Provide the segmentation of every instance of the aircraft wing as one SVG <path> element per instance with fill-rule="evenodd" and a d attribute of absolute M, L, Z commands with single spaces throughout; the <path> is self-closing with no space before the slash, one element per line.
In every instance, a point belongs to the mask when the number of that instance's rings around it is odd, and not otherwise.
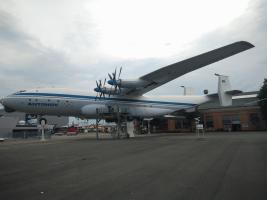
<path fill-rule="evenodd" d="M 195 70 L 218 61 L 254 47 L 251 43 L 244 41 L 239 41 L 223 47 L 207 52 L 185 60 L 169 65 L 147 74 L 139 78 L 140 80 L 144 80 L 144 83 L 141 87 L 130 89 L 125 93 L 128 95 L 141 95 L 150 91 L 160 86 L 181 76 L 187 73 Z"/>

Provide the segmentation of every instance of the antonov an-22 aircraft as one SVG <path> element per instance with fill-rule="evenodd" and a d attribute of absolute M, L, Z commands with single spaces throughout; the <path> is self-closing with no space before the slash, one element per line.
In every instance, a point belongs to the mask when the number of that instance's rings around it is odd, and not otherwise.
<path fill-rule="evenodd" d="M 106 79 L 102 85 L 101 81 L 96 82 L 98 86 L 94 89 L 97 94 L 75 90 L 50 88 L 22 90 L 1 99 L 3 105 L 6 112 L 18 111 L 38 115 L 75 116 L 83 118 L 93 119 L 97 117 L 97 112 L 108 113 L 115 107 L 125 110 L 130 118 L 141 117 L 151 117 L 160 116 L 173 113 L 174 111 L 191 109 L 202 103 L 212 100 L 215 96 L 219 97 L 221 104 L 226 106 L 231 104 L 232 96 L 236 91 L 231 91 L 228 77 L 224 76 L 219 76 L 218 94 L 197 96 L 162 96 L 158 95 L 152 96 L 146 96 L 144 94 L 158 87 L 187 73 L 236 54 L 254 47 L 253 45 L 245 41 L 240 41 L 231 44 L 170 65 L 159 69 L 138 78 L 134 80 L 120 79 L 121 68 L 117 77 L 116 72 L 109 74 L 110 80 L 107 81 L 110 87 L 105 86 Z"/>

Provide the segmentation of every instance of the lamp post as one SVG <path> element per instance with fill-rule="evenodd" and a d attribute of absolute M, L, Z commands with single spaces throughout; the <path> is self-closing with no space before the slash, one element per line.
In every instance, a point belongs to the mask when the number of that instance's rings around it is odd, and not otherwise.
<path fill-rule="evenodd" d="M 185 86 L 181 86 L 179 87 L 183 88 L 184 92 L 183 93 L 185 97 L 186 94 L 186 87 Z"/>

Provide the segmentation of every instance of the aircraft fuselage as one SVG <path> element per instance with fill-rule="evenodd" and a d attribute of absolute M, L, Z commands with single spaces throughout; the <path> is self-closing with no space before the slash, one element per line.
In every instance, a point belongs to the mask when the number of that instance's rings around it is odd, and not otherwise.
<path fill-rule="evenodd" d="M 124 97 L 115 96 L 96 98 L 94 94 L 79 91 L 53 88 L 49 88 L 47 89 L 37 89 L 27 90 L 15 93 L 8 96 L 3 99 L 2 102 L 6 109 L 14 110 L 31 114 L 46 115 L 69 116 L 75 116 L 87 118 L 95 118 L 97 110 L 106 113 L 110 112 L 110 110 L 117 106 L 122 110 L 125 110 L 129 116 L 136 117 L 153 117 L 168 114 L 181 109 L 188 109 L 210 100 L 207 96 L 122 96 Z"/>

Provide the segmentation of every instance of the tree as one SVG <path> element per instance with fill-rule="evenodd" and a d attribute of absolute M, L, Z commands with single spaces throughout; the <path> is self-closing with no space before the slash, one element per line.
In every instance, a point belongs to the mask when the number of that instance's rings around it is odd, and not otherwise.
<path fill-rule="evenodd" d="M 260 106 L 263 119 L 267 122 L 267 79 L 264 79 L 263 85 L 260 90 L 257 97 L 259 98 L 258 105 Z"/>

